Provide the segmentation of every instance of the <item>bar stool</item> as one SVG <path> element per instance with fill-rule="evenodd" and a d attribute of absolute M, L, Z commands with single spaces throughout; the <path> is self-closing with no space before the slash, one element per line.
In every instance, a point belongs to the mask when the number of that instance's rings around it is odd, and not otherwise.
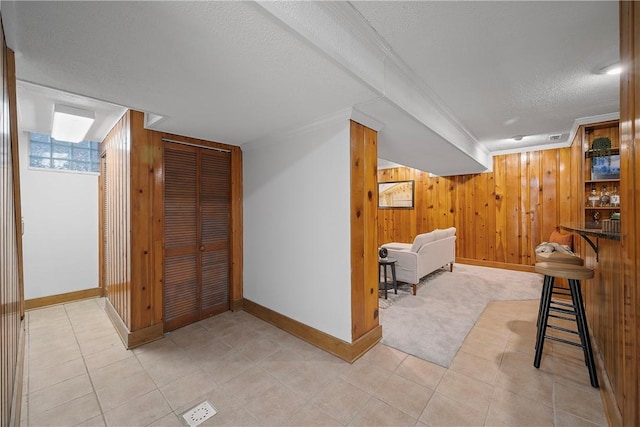
<path fill-rule="evenodd" d="M 578 256 L 559 252 L 542 252 L 540 253 L 536 253 L 536 263 L 541 262 L 549 262 L 578 265 L 581 266 L 585 264 L 582 258 Z M 552 288 L 552 294 L 555 295 L 571 296 L 567 289 L 558 287 L 556 288 Z M 536 325 L 539 326 L 543 305 L 543 299 L 541 295 L 539 310 Z M 542 294 L 544 295 L 544 291 L 548 285 L 549 276 L 544 275 L 544 278 Z"/>
<path fill-rule="evenodd" d="M 589 372 L 591 385 L 595 388 L 599 387 L 595 365 L 581 291 L 581 280 L 591 279 L 594 275 L 593 270 L 579 265 L 547 262 L 540 262 L 535 264 L 535 271 L 545 275 L 545 283 L 542 294 L 541 301 L 541 310 L 537 334 L 534 366 L 539 369 L 545 338 L 583 348 L 585 363 Z M 567 278 L 569 283 L 569 294 L 573 303 L 566 303 L 552 300 L 555 278 Z M 553 336 L 546 335 L 547 327 L 569 333 L 577 334 L 580 339 L 580 343 Z M 566 320 L 575 320 L 577 327 L 577 331 L 554 325 L 549 325 L 548 321 L 550 317 Z"/>

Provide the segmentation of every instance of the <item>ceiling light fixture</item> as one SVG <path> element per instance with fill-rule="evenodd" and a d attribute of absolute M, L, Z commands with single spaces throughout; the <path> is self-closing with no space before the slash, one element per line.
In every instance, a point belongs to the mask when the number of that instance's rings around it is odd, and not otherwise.
<path fill-rule="evenodd" d="M 55 140 L 78 143 L 84 140 L 95 119 L 95 113 L 91 111 L 65 105 L 56 104 L 54 107 L 53 122 L 51 135 Z"/>
<path fill-rule="evenodd" d="M 512 136 L 513 140 L 517 141 L 521 141 L 525 136 L 526 135 L 515 135 L 517 136 Z"/>
<path fill-rule="evenodd" d="M 600 69 L 599 72 L 601 74 L 613 75 L 617 75 L 621 74 L 622 68 L 620 64 L 621 63 L 615 63 L 610 65 L 609 65 Z"/>

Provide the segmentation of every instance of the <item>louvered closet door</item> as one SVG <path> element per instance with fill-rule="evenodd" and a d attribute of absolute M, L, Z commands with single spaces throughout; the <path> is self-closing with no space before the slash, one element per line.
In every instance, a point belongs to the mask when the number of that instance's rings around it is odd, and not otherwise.
<path fill-rule="evenodd" d="M 229 153 L 165 142 L 165 244 L 164 287 L 164 314 L 165 330 L 171 330 L 229 309 L 229 281 L 230 159 Z"/>
<path fill-rule="evenodd" d="M 200 222 L 202 255 L 201 274 L 201 317 L 205 317 L 220 313 L 229 309 L 229 296 L 230 282 L 229 278 L 230 204 L 230 153 L 201 149 L 200 154 Z"/>
<path fill-rule="evenodd" d="M 198 268 L 199 260 L 197 198 L 198 187 L 197 160 L 197 148 L 166 143 L 164 154 L 164 238 L 165 242 L 164 263 L 164 330 L 169 331 L 193 322 L 199 320 L 198 287 Z"/>

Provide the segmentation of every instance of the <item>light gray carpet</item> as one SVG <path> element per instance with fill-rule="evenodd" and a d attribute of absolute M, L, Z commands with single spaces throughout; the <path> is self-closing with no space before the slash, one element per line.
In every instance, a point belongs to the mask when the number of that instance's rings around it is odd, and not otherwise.
<path fill-rule="evenodd" d="M 455 264 L 453 272 L 449 272 L 448 268 L 439 270 L 423 278 L 418 288 L 416 297 L 410 294 L 409 288 L 400 289 L 397 296 L 389 294 L 390 300 L 380 299 L 380 322 L 383 328 L 382 343 L 418 357 L 445 367 L 449 366 L 467 335 L 488 303 L 493 300 L 514 300 L 539 299 L 542 285 L 542 276 L 538 274 L 459 264 Z"/>

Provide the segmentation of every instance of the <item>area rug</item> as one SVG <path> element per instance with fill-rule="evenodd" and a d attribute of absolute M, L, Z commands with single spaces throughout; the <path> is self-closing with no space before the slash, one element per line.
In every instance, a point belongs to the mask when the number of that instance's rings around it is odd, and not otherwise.
<path fill-rule="evenodd" d="M 542 278 L 539 274 L 460 264 L 455 264 L 453 272 L 449 272 L 448 268 L 439 270 L 423 278 L 418 287 L 416 296 L 411 295 L 411 288 L 401 286 L 396 296 L 391 290 L 388 300 L 380 299 L 380 321 L 383 328 L 382 343 L 417 357 L 437 364 L 444 367 L 448 367 L 471 329 L 488 303 L 494 300 L 516 300 L 539 299 L 542 285 Z"/>

